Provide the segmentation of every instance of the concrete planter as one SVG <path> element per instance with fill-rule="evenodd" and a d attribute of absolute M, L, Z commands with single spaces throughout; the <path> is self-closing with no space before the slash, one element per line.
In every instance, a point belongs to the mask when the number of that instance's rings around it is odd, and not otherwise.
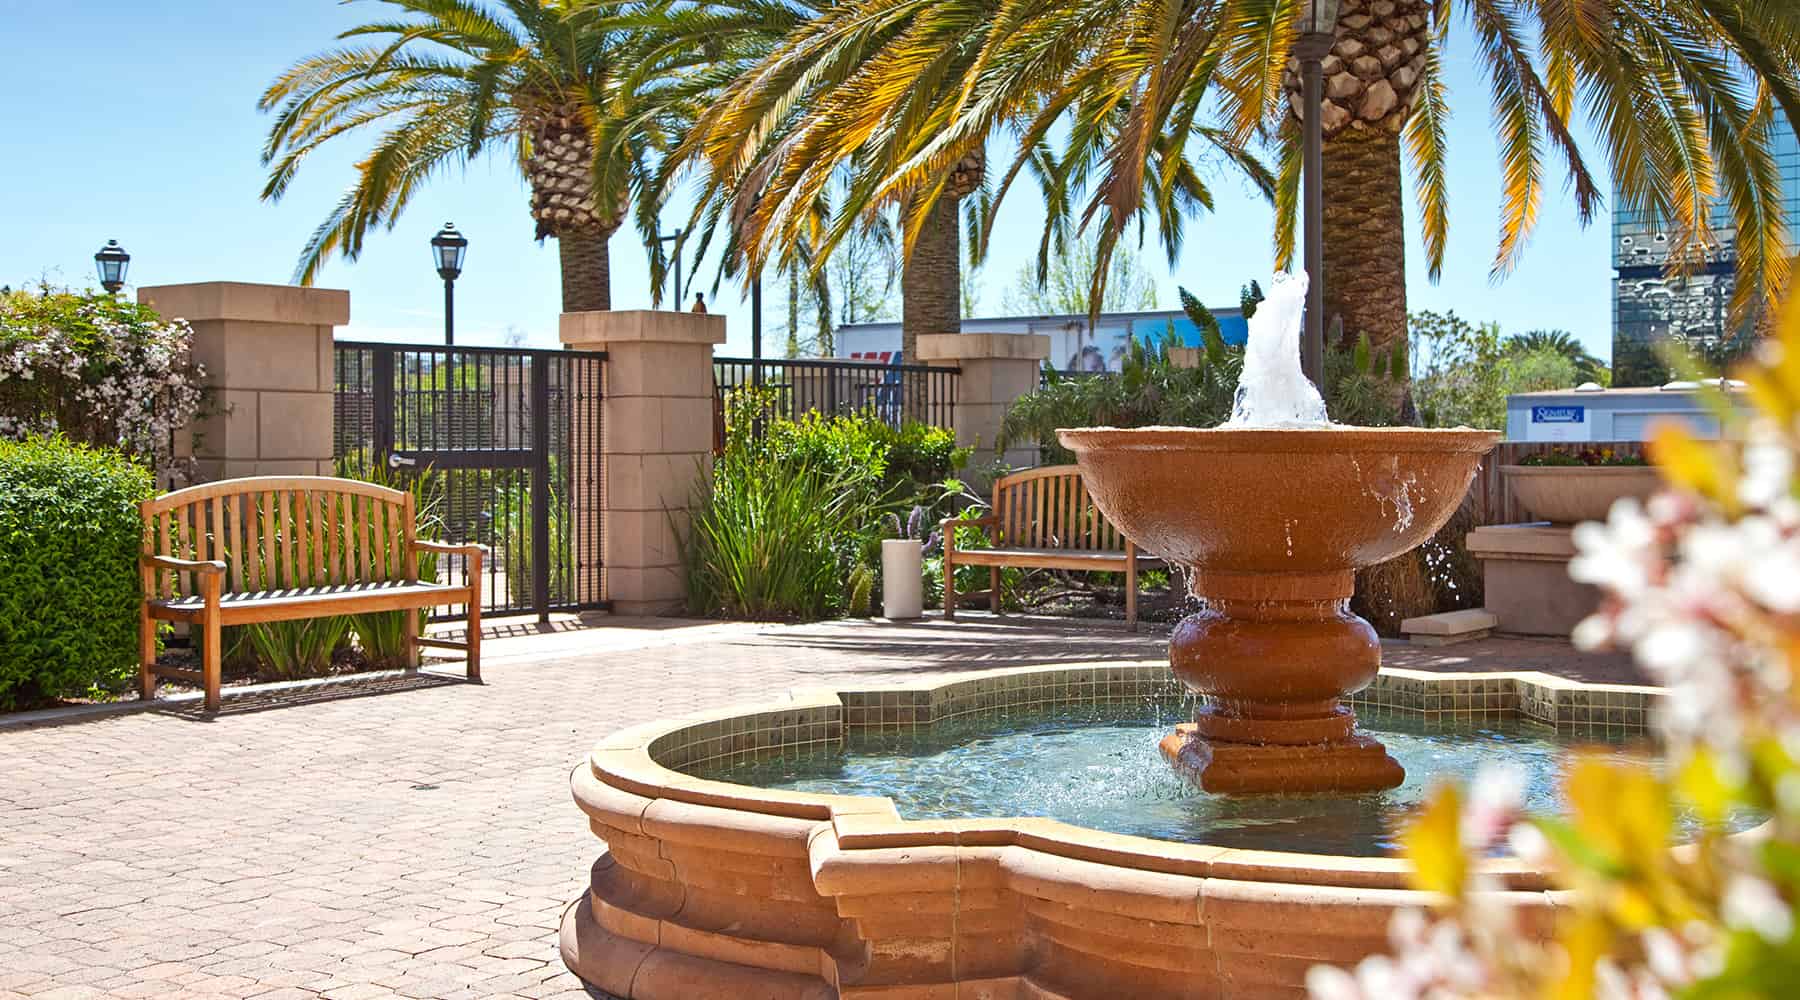
<path fill-rule="evenodd" d="M 1501 471 L 1514 495 L 1535 519 L 1563 524 L 1605 519 L 1614 501 L 1627 496 L 1646 498 L 1659 487 L 1660 477 L 1653 466 L 1529 466 L 1507 465 Z"/>
<path fill-rule="evenodd" d="M 883 585 L 883 617 L 890 619 L 917 619 L 923 616 L 922 591 L 922 541 L 915 539 L 887 539 L 882 541 Z"/>

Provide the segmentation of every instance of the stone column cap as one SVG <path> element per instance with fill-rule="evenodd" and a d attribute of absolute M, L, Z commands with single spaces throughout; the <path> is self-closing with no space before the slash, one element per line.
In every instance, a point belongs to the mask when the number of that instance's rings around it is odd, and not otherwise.
<path fill-rule="evenodd" d="M 918 338 L 917 349 L 918 361 L 972 360 L 1002 360 L 1009 359 L 1042 361 L 1050 357 L 1051 341 L 1049 335 L 998 333 L 926 334 Z"/>
<path fill-rule="evenodd" d="M 1543 522 L 1525 522 L 1513 524 L 1479 526 L 1467 535 L 1465 546 L 1475 558 L 1505 558 L 1510 557 L 1568 559 L 1576 554 L 1571 527 Z"/>
<path fill-rule="evenodd" d="M 350 294 L 348 290 L 245 282 L 214 281 L 139 287 L 138 301 L 153 308 L 167 319 L 181 318 L 190 322 L 227 321 L 340 326 L 348 323 L 350 316 Z"/>
<path fill-rule="evenodd" d="M 559 337 L 565 347 L 598 349 L 609 343 L 643 342 L 717 345 L 726 341 L 726 323 L 723 315 L 657 310 L 610 310 L 561 313 L 559 323 Z"/>

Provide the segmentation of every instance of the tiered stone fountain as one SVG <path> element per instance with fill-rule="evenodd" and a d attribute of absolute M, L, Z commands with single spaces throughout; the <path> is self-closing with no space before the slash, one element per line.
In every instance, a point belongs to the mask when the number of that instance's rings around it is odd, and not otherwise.
<path fill-rule="evenodd" d="M 1182 621 L 1171 636 L 1170 661 L 1176 676 L 1202 700 L 1194 718 L 1163 740 L 1164 755 L 1208 792 L 1368 791 L 1398 786 L 1405 774 L 1377 739 L 1356 732 L 1354 714 L 1342 701 L 1374 680 L 1380 665 L 1379 639 L 1370 624 L 1348 610 L 1356 570 L 1403 554 L 1430 538 L 1456 510 L 1482 457 L 1500 437 L 1490 430 L 1345 427 L 1329 424 L 1320 395 L 1300 372 L 1298 346 L 1306 277 L 1279 275 L 1254 318 L 1234 418 L 1221 428 L 1080 429 L 1058 431 L 1062 443 L 1076 453 L 1090 495 L 1108 518 L 1143 549 L 1184 567 L 1201 610 Z"/>
<path fill-rule="evenodd" d="M 617 733 L 594 749 L 573 777 L 574 797 L 608 850 L 594 867 L 590 888 L 564 915 L 561 948 L 567 966 L 593 985 L 633 1000 L 770 997 L 834 1000 L 929 1000 L 949 996 L 1049 1000 L 1109 997 L 1293 997 L 1314 962 L 1349 962 L 1386 947 L 1385 926 L 1394 908 L 1424 905 L 1400 859 L 1279 853 L 1102 833 L 1041 818 L 902 819 L 892 799 L 763 788 L 701 776 L 718 763 L 842 753 L 857 735 L 899 731 L 1016 707 L 1035 710 L 1142 697 L 1171 686 L 1160 663 L 1062 665 L 963 675 L 934 687 L 876 691 L 796 691 L 785 701 L 665 720 Z M 1178 626 L 1170 645 L 1173 674 L 1202 700 L 1194 719 L 1163 740 L 1164 753 L 1207 792 L 1360 791 L 1397 786 L 1404 773 L 1378 740 L 1359 732 L 1344 699 L 1376 678 L 1380 647 L 1370 626 L 1347 609 L 1356 569 L 1402 554 L 1427 539 L 1453 511 L 1495 435 L 1487 431 L 1343 428 L 1327 425 L 1318 395 L 1299 373 L 1297 343 L 1304 279 L 1279 279 L 1254 320 L 1237 414 L 1225 429 L 1063 430 L 1098 506 L 1142 548 L 1186 567 L 1201 609 Z M 1534 916 L 1551 912 L 1542 875 L 1511 863 L 1496 872 Z M 1526 704 L 1511 677 L 1490 681 Z"/>

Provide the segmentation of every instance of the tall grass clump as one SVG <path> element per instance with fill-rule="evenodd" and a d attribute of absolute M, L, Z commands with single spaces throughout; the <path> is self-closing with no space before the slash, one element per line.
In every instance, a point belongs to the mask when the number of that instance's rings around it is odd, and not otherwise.
<path fill-rule="evenodd" d="M 807 462 L 770 465 L 755 448 L 729 448 L 715 461 L 712 482 L 699 499 L 686 539 L 686 581 L 689 610 L 695 614 L 754 620 L 816 620 L 848 608 L 848 594 L 844 583 L 854 551 L 870 472 L 852 466 L 829 470 Z"/>

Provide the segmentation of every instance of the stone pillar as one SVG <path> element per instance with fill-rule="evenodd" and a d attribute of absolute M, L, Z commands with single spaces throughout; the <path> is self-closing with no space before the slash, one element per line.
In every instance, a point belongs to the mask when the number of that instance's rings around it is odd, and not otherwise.
<path fill-rule="evenodd" d="M 1050 353 L 1050 337 L 1033 334 L 965 333 L 920 336 L 917 353 L 925 363 L 942 367 L 960 367 L 961 373 L 956 382 L 954 421 L 958 444 L 977 448 L 973 464 L 984 465 L 993 457 L 995 444 L 1006 409 L 1014 399 L 1039 387 L 1041 366 Z M 1013 447 L 999 457 L 1012 469 L 1038 465 L 1037 449 L 1029 445 Z"/>
<path fill-rule="evenodd" d="M 676 612 L 684 606 L 680 540 L 688 529 L 688 506 L 711 467 L 714 386 L 712 348 L 726 339 L 723 316 L 663 311 L 593 311 L 562 314 L 559 333 L 565 348 L 607 352 L 601 436 L 603 471 L 599 495 L 578 490 L 588 477 L 578 476 L 573 515 L 578 552 L 583 527 L 597 525 L 602 534 L 606 592 L 616 615 L 650 615 Z M 590 436 L 578 428 L 574 440 L 587 441 Z"/>
<path fill-rule="evenodd" d="M 138 299 L 168 319 L 185 318 L 194 329 L 193 356 L 204 367 L 211 394 L 205 414 L 189 432 L 177 432 L 177 455 L 192 454 L 199 482 L 256 475 L 329 475 L 333 472 L 334 328 L 349 321 L 349 292 L 342 290 L 231 282 L 207 282 L 139 288 Z"/>

